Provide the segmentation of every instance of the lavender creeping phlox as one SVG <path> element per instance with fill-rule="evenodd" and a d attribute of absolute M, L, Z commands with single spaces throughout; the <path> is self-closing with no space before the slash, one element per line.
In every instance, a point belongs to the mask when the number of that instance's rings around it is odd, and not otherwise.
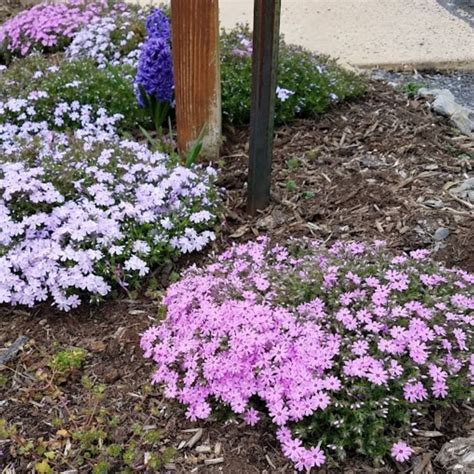
<path fill-rule="evenodd" d="M 104 68 L 107 64 L 118 65 L 125 64 L 136 68 L 144 34 L 140 30 L 145 23 L 146 16 L 143 10 L 132 11 L 124 5 L 124 8 L 119 11 L 115 10 L 108 15 L 96 18 L 78 32 L 69 46 L 66 50 L 66 56 L 71 59 L 90 58 L 96 62 L 99 68 Z"/>
<path fill-rule="evenodd" d="M 202 250 L 215 237 L 212 228 L 215 217 L 214 169 L 197 167 L 192 170 L 172 163 L 167 155 L 152 152 L 139 143 L 120 139 L 115 135 L 105 132 L 78 130 L 75 137 L 42 128 L 37 137 L 15 130 L 17 138 L 10 137 L 0 153 L 0 303 L 19 304 L 30 306 L 50 298 L 56 306 L 66 311 L 79 305 L 82 297 L 105 297 L 115 285 L 125 288 L 133 285 L 153 267 L 172 255 Z"/>
<path fill-rule="evenodd" d="M 0 101 L 0 149 L 6 156 L 21 152 L 22 140 L 30 140 L 37 135 L 49 135 L 50 127 L 46 121 L 37 121 L 35 117 L 37 113 L 36 106 L 37 102 L 43 98 L 47 98 L 47 93 L 43 91 L 33 91 L 25 98 L 11 98 L 5 101 Z M 75 100 L 71 103 L 59 102 L 50 113 L 55 127 L 63 128 L 76 124 L 74 135 L 78 139 L 85 138 L 92 139 L 94 136 L 99 142 L 105 138 L 115 139 L 117 135 L 116 125 L 124 117 L 119 114 L 109 115 L 105 109 L 100 108 L 96 111 L 89 105 L 84 105 Z"/>
<path fill-rule="evenodd" d="M 226 406 L 252 426 L 263 416 L 271 417 L 284 453 L 300 471 L 322 465 L 326 458 L 358 451 L 374 459 L 391 455 L 400 462 L 407 461 L 414 450 L 399 438 L 410 435 L 412 409 L 420 410 L 438 401 L 468 398 L 474 378 L 473 332 L 474 318 L 474 275 L 455 269 L 447 269 L 428 260 L 425 250 L 392 258 L 379 241 L 372 245 L 339 242 L 328 248 L 317 242 L 292 240 L 287 246 L 274 245 L 266 238 L 232 247 L 205 268 L 191 267 L 180 281 L 169 288 L 164 299 L 167 319 L 143 333 L 141 344 L 146 356 L 157 364 L 152 383 L 164 385 L 165 395 L 186 405 L 188 419 L 207 419 L 216 403 Z"/>

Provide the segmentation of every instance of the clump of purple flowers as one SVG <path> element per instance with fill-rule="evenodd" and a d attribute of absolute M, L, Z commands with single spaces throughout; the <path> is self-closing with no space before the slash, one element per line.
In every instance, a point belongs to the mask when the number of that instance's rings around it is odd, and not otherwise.
<path fill-rule="evenodd" d="M 391 455 L 401 462 L 408 460 L 413 450 L 399 438 L 410 436 L 414 415 L 440 401 L 468 398 L 474 377 L 473 333 L 474 315 L 474 275 L 458 269 L 447 269 L 429 260 L 425 250 L 391 257 L 380 241 L 371 246 L 354 242 L 339 242 L 328 248 L 319 242 L 295 240 L 285 246 L 273 245 L 266 237 L 256 241 L 232 247 L 204 269 L 191 267 L 180 282 L 170 287 L 164 299 L 167 315 L 162 323 L 149 329 L 142 335 L 141 348 L 157 364 L 152 383 L 164 385 L 166 396 L 186 405 L 188 418 L 194 420 L 208 418 L 216 402 L 254 426 L 262 416 L 272 418 L 284 453 L 300 471 L 322 465 L 327 457 L 343 457 L 356 451 L 376 460 Z"/>
<path fill-rule="evenodd" d="M 245 57 L 251 58 L 253 51 L 253 47 L 252 40 L 243 34 L 238 34 L 236 39 L 240 42 L 232 51 L 232 53 L 234 56 L 246 58 Z"/>
<path fill-rule="evenodd" d="M 169 42 L 171 41 L 171 27 L 170 22 L 168 17 L 163 10 L 159 9 L 154 9 L 148 17 L 146 21 L 146 26 L 147 32 L 150 37 L 160 38 Z"/>
<path fill-rule="evenodd" d="M 11 156 L 21 152 L 24 141 L 28 142 L 35 136 L 51 137 L 51 128 L 48 122 L 36 119 L 37 111 L 37 106 L 42 100 L 48 98 L 48 92 L 38 90 L 31 92 L 26 98 L 18 98 L 12 97 L 5 101 L 0 101 L 0 153 Z M 123 115 L 119 114 L 109 115 L 106 109 L 100 107 L 96 110 L 90 105 L 74 101 L 70 103 L 61 101 L 56 103 L 49 112 L 53 126 L 60 129 L 72 128 L 77 138 L 93 138 L 97 141 L 117 137 L 117 125 L 123 119 Z M 57 136 L 64 140 L 63 135 Z"/>
<path fill-rule="evenodd" d="M 155 100 L 160 103 L 166 103 L 171 104 L 173 100 L 174 87 L 173 68 L 173 64 L 170 45 L 168 41 L 162 38 L 152 36 L 147 39 L 142 46 L 139 58 L 137 75 L 135 80 L 137 93 L 137 98 L 141 106 L 145 106 L 145 100 L 143 96 L 143 92 L 147 95 L 150 100 Z"/>
<path fill-rule="evenodd" d="M 146 16 L 143 10 L 132 10 L 125 4 L 120 8 L 116 7 L 110 14 L 96 18 L 82 28 L 75 36 L 72 42 L 66 50 L 66 56 L 71 59 L 90 58 L 96 62 L 99 68 L 105 68 L 107 64 L 117 65 L 126 64 L 136 68 L 144 34 L 144 24 Z"/>
<path fill-rule="evenodd" d="M 169 106 L 173 104 L 174 84 L 173 63 L 171 49 L 171 28 L 169 19 L 162 10 L 158 9 L 153 11 L 147 19 L 146 24 L 148 36 L 142 46 L 139 57 L 137 74 L 135 80 L 135 87 L 137 99 L 140 105 L 148 110 L 157 131 L 159 132 L 168 112 Z"/>
<path fill-rule="evenodd" d="M 48 2 L 42 3 L 20 13 L 0 26 L 0 41 L 9 53 L 19 56 L 25 56 L 34 51 L 58 50 L 66 46 L 80 29 L 109 9 L 107 0 L 70 0 L 64 3 L 52 3 Z"/>
<path fill-rule="evenodd" d="M 119 138 L 110 130 L 100 130 L 110 123 L 109 117 L 100 117 L 94 129 L 76 130 L 74 138 L 64 134 L 41 129 L 36 137 L 26 133 L 9 136 L 10 143 L 3 142 L 0 153 L 0 303 L 32 306 L 51 297 L 53 304 L 66 311 L 79 305 L 82 297 L 93 299 L 104 297 L 116 286 L 127 291 L 152 269 L 173 255 L 202 250 L 215 237 L 212 228 L 215 218 L 216 195 L 214 183 L 214 169 L 196 167 L 192 170 L 175 164 L 168 155 L 152 152 L 144 145 Z"/>

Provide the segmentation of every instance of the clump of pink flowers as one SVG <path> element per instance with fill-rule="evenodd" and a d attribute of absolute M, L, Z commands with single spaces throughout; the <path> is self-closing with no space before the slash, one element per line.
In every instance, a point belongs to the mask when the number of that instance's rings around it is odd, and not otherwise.
<path fill-rule="evenodd" d="M 146 356 L 157 364 L 152 383 L 163 385 L 167 397 L 178 401 L 187 407 L 187 417 L 192 420 L 210 417 L 216 403 L 227 408 L 251 425 L 257 424 L 262 417 L 271 417 L 284 453 L 300 471 L 322 465 L 326 459 L 352 450 L 376 458 L 393 455 L 399 461 L 407 461 L 412 451 L 400 438 L 410 435 L 413 410 L 419 411 L 438 401 L 467 397 L 474 377 L 472 342 L 474 318 L 474 275 L 458 269 L 448 269 L 431 261 L 425 250 L 392 257 L 380 242 L 370 245 L 354 242 L 339 242 L 328 248 L 316 241 L 291 241 L 285 246 L 272 244 L 266 237 L 256 241 L 232 247 L 207 267 L 189 269 L 181 281 L 170 287 L 164 299 L 167 314 L 165 320 L 144 333 L 140 342 Z"/>
<path fill-rule="evenodd" d="M 4 23 L 0 28 L 0 42 L 10 53 L 20 56 L 25 56 L 34 51 L 57 50 L 66 46 L 80 29 L 105 12 L 109 9 L 108 0 L 69 0 L 63 3 L 57 3 L 45 2 L 26 10 Z"/>

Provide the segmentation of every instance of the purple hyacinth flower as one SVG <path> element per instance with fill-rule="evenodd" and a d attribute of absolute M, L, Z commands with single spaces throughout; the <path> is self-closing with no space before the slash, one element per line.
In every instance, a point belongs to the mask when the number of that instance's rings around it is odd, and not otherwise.
<path fill-rule="evenodd" d="M 156 9 L 149 15 L 146 21 L 146 27 L 149 37 L 161 38 L 167 41 L 171 41 L 171 31 L 170 20 L 162 10 Z"/>
<path fill-rule="evenodd" d="M 138 71 L 135 81 L 137 98 L 139 103 L 143 108 L 144 104 L 141 94 L 141 87 L 145 91 L 147 95 L 154 98 L 161 103 L 172 103 L 174 86 L 173 67 L 171 48 L 168 42 L 162 38 L 150 37 L 143 45 L 141 51 L 138 66 Z"/>

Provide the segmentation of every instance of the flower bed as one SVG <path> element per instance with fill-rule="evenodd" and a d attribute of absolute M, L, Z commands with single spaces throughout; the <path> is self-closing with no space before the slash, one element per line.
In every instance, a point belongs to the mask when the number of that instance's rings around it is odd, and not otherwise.
<path fill-rule="evenodd" d="M 216 193 L 213 183 L 214 172 L 212 168 L 185 168 L 166 155 L 152 152 L 139 143 L 118 139 L 105 121 L 106 130 L 101 129 L 102 119 L 91 128 L 77 131 L 75 137 L 42 130 L 39 137 L 13 140 L 1 150 L 0 159 L 0 303 L 20 304 L 31 306 L 51 297 L 54 304 L 64 310 L 79 306 L 82 295 L 92 299 L 106 296 L 114 287 L 133 288 L 149 271 L 166 262 L 173 256 L 203 249 L 214 237 L 212 230 L 215 219 Z"/>
<path fill-rule="evenodd" d="M 125 64 L 136 67 L 141 45 L 145 36 L 145 23 L 147 15 L 143 9 L 135 9 L 124 5 L 121 9 L 104 16 L 96 18 L 78 32 L 69 46 L 66 50 L 66 57 L 75 60 L 83 58 L 93 59 L 100 68 L 104 68 L 108 64 L 116 65 Z"/>
<path fill-rule="evenodd" d="M 31 56 L 13 62 L 8 69 L 0 73 L 0 98 L 2 102 L 0 110 L 0 124 L 21 126 L 29 122 L 46 122 L 49 129 L 60 130 L 83 128 L 85 124 L 77 107 L 88 110 L 88 114 L 93 121 L 100 111 L 104 109 L 109 116 L 120 115 L 121 119 L 117 126 L 122 132 L 132 132 L 140 122 L 145 121 L 145 116 L 136 101 L 132 83 L 134 71 L 130 65 L 107 65 L 99 70 L 92 59 L 84 59 L 72 61 L 62 61 L 58 58 L 47 58 L 40 56 Z"/>
<path fill-rule="evenodd" d="M 165 321 L 143 333 L 141 344 L 146 356 L 158 365 L 152 382 L 164 385 L 166 396 L 185 404 L 190 420 L 209 418 L 215 409 L 225 407 L 252 426 L 263 416 L 271 417 L 284 453 L 301 470 L 321 465 L 326 461 L 360 452 L 375 462 L 391 454 L 399 462 L 407 461 L 413 449 L 404 441 L 410 434 L 417 416 L 433 404 L 468 399 L 474 375 L 474 357 L 472 353 L 474 294 L 474 276 L 460 270 L 449 270 L 430 261 L 425 250 L 390 258 L 380 242 L 371 247 L 358 243 L 337 243 L 328 249 L 318 243 L 307 241 L 293 241 L 286 246 L 272 245 L 266 238 L 233 247 L 204 269 L 191 268 L 180 281 L 168 289 L 164 302 L 167 311 Z"/>
<path fill-rule="evenodd" d="M 48 52 L 61 50 L 70 42 L 79 29 L 109 10 L 109 2 L 105 0 L 69 0 L 63 3 L 42 3 L 24 11 L 6 22 L 0 28 L 0 44 L 5 56 L 25 56 L 35 51 Z M 122 9 L 121 4 L 117 4 L 113 8 Z"/>
<path fill-rule="evenodd" d="M 50 52 L 66 50 L 66 57 L 77 63 L 87 59 L 84 73 L 76 72 L 85 79 L 90 71 L 89 63 L 110 71 L 110 66 L 129 66 L 122 75 L 135 84 L 138 101 L 144 106 L 140 85 L 150 97 L 157 96 L 164 104 L 173 103 L 173 76 L 171 54 L 171 39 L 168 12 L 162 9 L 151 10 L 147 17 L 147 11 L 118 3 L 111 8 L 100 2 L 89 2 L 85 0 L 73 0 L 69 3 L 57 5 L 40 5 L 24 12 L 5 24 L 0 31 L 0 39 L 9 54 L 24 56 L 38 50 Z M 277 124 L 300 118 L 314 117 L 327 111 L 332 104 L 361 96 L 365 93 L 366 88 L 364 80 L 356 74 L 346 70 L 328 58 L 314 54 L 302 48 L 287 44 L 282 40 L 280 49 L 276 111 L 275 116 Z M 224 118 L 235 125 L 249 124 L 250 116 L 251 55 L 252 49 L 251 34 L 247 27 L 238 27 L 221 35 L 222 104 Z M 127 91 L 122 105 L 131 111 L 137 104 Z M 46 15 L 46 20 L 34 25 L 34 29 L 30 24 L 36 15 Z M 66 28 L 67 20 L 78 17 L 75 21 Z M 111 82 L 110 91 L 117 90 Z M 138 65 L 138 75 L 133 80 Z"/>
<path fill-rule="evenodd" d="M 301 47 L 289 44 L 281 39 L 278 63 L 278 83 L 275 119 L 277 124 L 288 122 L 297 118 L 313 118 L 327 111 L 332 104 L 363 96 L 366 90 L 366 83 L 359 75 L 345 69 L 327 57 L 313 53 Z M 223 34 L 221 38 L 221 63 L 223 115 L 229 121 L 238 125 L 247 124 L 250 120 L 250 94 L 252 66 L 252 36 L 249 28 L 240 26 Z"/>

